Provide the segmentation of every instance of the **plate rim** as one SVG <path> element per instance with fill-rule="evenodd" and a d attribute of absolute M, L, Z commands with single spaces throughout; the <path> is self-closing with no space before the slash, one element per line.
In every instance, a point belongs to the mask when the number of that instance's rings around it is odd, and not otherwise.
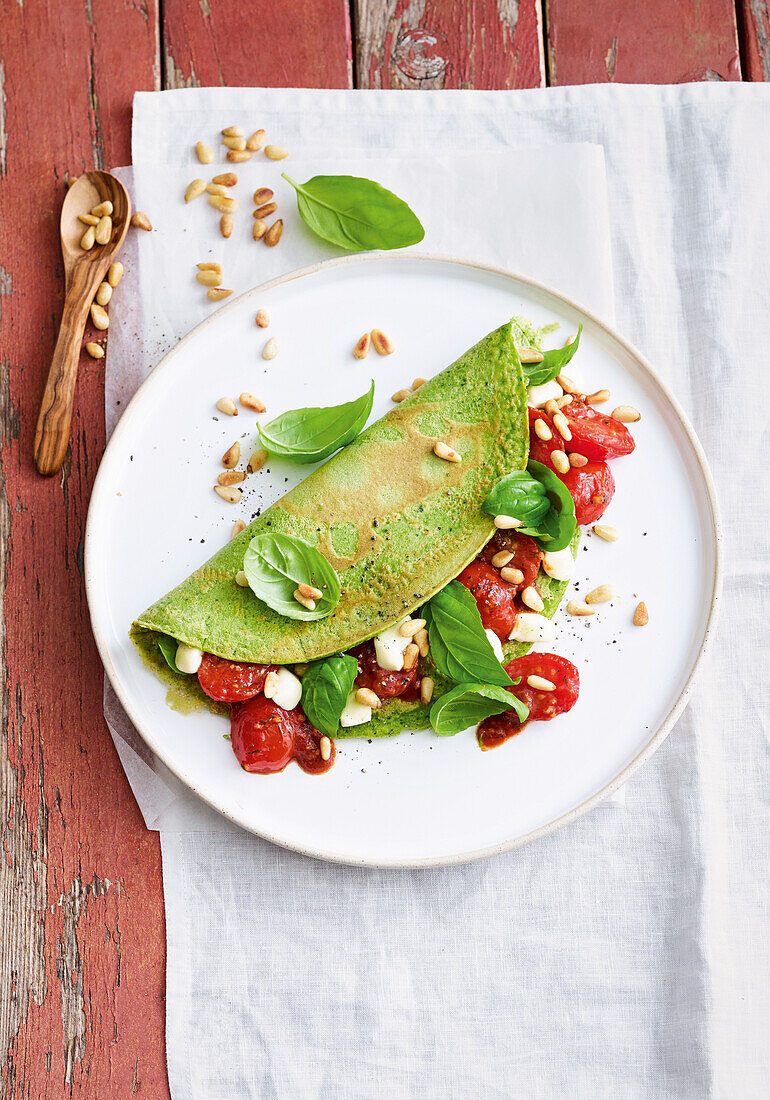
<path fill-rule="evenodd" d="M 235 825 L 280 847 L 314 858 L 341 865 L 391 869 L 407 869 L 453 866 L 480 860 L 521 848 L 564 827 L 599 805 L 632 777 L 663 743 L 690 700 L 700 670 L 711 646 L 721 598 L 723 575 L 723 531 L 715 485 L 703 447 L 676 396 L 646 357 L 614 328 L 591 310 L 543 282 L 501 266 L 448 254 L 411 252 L 395 255 L 387 251 L 327 259 L 280 275 L 247 290 L 199 322 L 163 356 L 127 404 L 103 452 L 89 501 L 84 540 L 84 576 L 91 628 L 102 665 L 119 700 L 143 741 L 187 790 Z M 95 535 L 95 516 L 108 490 L 109 460 L 112 445 L 130 430 L 133 410 L 146 386 L 205 328 L 255 295 L 261 295 L 277 286 L 338 267 L 375 263 L 395 259 L 454 265 L 500 276 L 548 294 L 593 323 L 632 357 L 663 394 L 684 431 L 696 459 L 710 509 L 713 538 L 714 565 L 710 603 L 701 643 L 682 691 L 647 743 L 620 773 L 582 803 L 521 836 L 481 848 L 435 857 L 384 859 L 355 858 L 314 846 L 293 844 L 270 833 L 257 830 L 201 793 L 177 766 L 170 763 L 162 747 L 140 720 L 127 693 L 123 691 L 102 631 L 95 619 L 96 585 L 91 564 Z"/>

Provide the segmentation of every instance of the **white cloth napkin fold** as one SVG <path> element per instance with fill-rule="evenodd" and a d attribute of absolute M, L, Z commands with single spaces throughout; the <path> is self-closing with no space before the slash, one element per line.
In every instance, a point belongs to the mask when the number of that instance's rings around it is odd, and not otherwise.
<path fill-rule="evenodd" d="M 167 1024 L 169 1076 L 174 1099 L 239 1097 L 356 1100 L 409 1097 L 646 1098 L 765 1097 L 768 1083 L 767 787 L 768 755 L 767 687 L 770 506 L 761 473 L 768 432 L 765 366 L 770 330 L 765 297 L 770 277 L 770 224 L 765 213 L 770 184 L 770 87 L 711 84 L 668 88 L 602 86 L 517 93 L 371 93 L 209 89 L 136 96 L 133 150 L 139 205 L 160 156 L 198 175 L 189 148 L 229 123 L 264 124 L 276 141 L 345 172 L 362 153 L 378 153 L 377 179 L 393 157 L 449 160 L 464 153 L 480 166 L 473 208 L 453 233 L 479 245 L 450 249 L 486 259 L 498 240 L 476 235 L 478 222 L 501 200 L 500 175 L 536 203 L 548 182 L 526 162 L 483 172 L 494 150 L 599 142 L 606 153 L 618 325 L 663 371 L 694 420 L 721 488 L 727 541 L 725 604 L 718 641 L 693 702 L 668 740 L 628 787 L 629 813 L 593 814 L 525 849 L 466 867 L 419 872 L 366 871 L 325 865 L 281 851 L 193 807 L 187 833 L 162 825 L 180 801 L 160 811 L 168 937 Z M 607 315 L 609 302 L 592 301 L 595 254 L 584 253 L 576 286 L 569 260 L 573 234 L 556 188 L 537 213 L 567 223 L 560 257 L 521 247 L 540 227 L 511 205 L 521 227 L 506 263 L 527 268 Z M 154 311 L 160 303 L 144 290 L 154 272 L 142 262 L 142 307 Z M 567 187 L 584 154 L 565 149 L 570 165 L 557 184 Z M 175 268 L 166 297 L 178 294 L 187 272 Z M 153 363 L 163 341 L 155 338 L 146 350 Z M 167 179 L 185 183 L 174 166 Z"/>

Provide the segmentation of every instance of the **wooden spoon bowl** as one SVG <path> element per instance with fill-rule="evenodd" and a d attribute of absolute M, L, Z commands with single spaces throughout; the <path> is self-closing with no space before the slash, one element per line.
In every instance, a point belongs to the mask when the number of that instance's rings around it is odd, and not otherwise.
<path fill-rule="evenodd" d="M 38 471 L 45 476 L 53 475 L 62 467 L 69 441 L 75 386 L 83 335 L 90 308 L 99 285 L 105 278 L 121 247 L 130 223 L 131 203 L 125 188 L 115 177 L 106 172 L 95 170 L 84 174 L 75 181 L 66 195 L 61 212 L 60 233 L 65 272 L 65 299 L 61 323 L 37 422 L 34 444 L 34 456 Z M 111 237 L 105 245 L 96 244 L 89 250 L 82 249 L 80 242 L 88 226 L 79 220 L 79 214 L 88 214 L 94 206 L 108 200 L 113 204 Z"/>

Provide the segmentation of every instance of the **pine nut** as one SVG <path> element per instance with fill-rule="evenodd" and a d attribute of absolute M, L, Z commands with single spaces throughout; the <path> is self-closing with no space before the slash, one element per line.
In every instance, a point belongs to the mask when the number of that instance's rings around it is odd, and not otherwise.
<path fill-rule="evenodd" d="M 232 163 L 242 163 L 248 161 L 252 158 L 252 153 L 248 151 L 228 150 L 226 159 Z"/>
<path fill-rule="evenodd" d="M 237 200 L 227 196 L 221 195 L 209 195 L 209 204 L 222 213 L 232 213 L 237 209 L 238 205 Z"/>
<path fill-rule="evenodd" d="M 413 380 L 412 387 L 413 391 L 416 391 L 424 385 L 428 380 L 422 377 L 418 377 Z"/>
<path fill-rule="evenodd" d="M 426 624 L 426 620 L 420 618 L 416 619 L 408 619 L 399 626 L 399 634 L 403 637 L 413 638 L 419 631 L 425 628 Z"/>
<path fill-rule="evenodd" d="M 241 126 L 233 125 L 222 129 L 221 134 L 225 137 L 244 137 L 244 130 Z"/>
<path fill-rule="evenodd" d="M 233 225 L 234 224 L 232 215 L 228 214 L 223 214 L 220 220 L 220 231 L 222 236 L 227 239 L 231 236 Z"/>
<path fill-rule="evenodd" d="M 523 525 L 523 521 L 507 515 L 502 514 L 494 517 L 494 524 L 497 529 L 502 530 L 508 530 L 517 528 Z"/>
<path fill-rule="evenodd" d="M 235 582 L 238 586 L 243 587 L 248 587 L 249 583 L 246 575 L 243 570 L 239 570 L 235 575 Z M 244 521 L 237 521 L 242 523 Z"/>
<path fill-rule="evenodd" d="M 110 265 L 107 277 L 107 280 L 114 289 L 118 284 L 123 276 L 124 268 L 122 262 L 115 262 Z"/>
<path fill-rule="evenodd" d="M 91 214 L 79 214 L 78 217 L 80 221 L 88 226 L 95 226 L 99 223 L 99 218 Z"/>
<path fill-rule="evenodd" d="M 262 205 L 252 213 L 254 218 L 265 219 L 277 210 L 277 202 L 269 202 Z"/>
<path fill-rule="evenodd" d="M 265 404 L 259 399 L 253 395 L 245 391 L 240 394 L 239 401 L 245 407 L 256 412 L 261 413 L 266 410 Z"/>
<path fill-rule="evenodd" d="M 273 190 L 268 187 L 260 187 L 253 194 L 253 201 L 256 206 L 260 206 L 271 201 L 274 196 Z"/>
<path fill-rule="evenodd" d="M 85 349 L 89 356 L 94 359 L 100 359 L 104 357 L 105 353 L 104 349 L 100 344 L 93 342 L 89 342 L 85 344 Z"/>
<path fill-rule="evenodd" d="M 244 471 L 232 470 L 228 470 L 218 475 L 217 480 L 219 485 L 226 486 L 238 484 L 246 479 L 246 474 Z"/>
<path fill-rule="evenodd" d="M 273 337 L 266 342 L 262 352 L 262 357 L 267 360 L 272 360 L 279 354 L 280 348 L 280 344 L 277 338 Z"/>
<path fill-rule="evenodd" d="M 370 334 L 367 332 L 361 336 L 355 345 L 353 350 L 353 354 L 356 359 L 361 360 L 365 358 L 368 354 L 371 342 Z"/>
<path fill-rule="evenodd" d="M 636 607 L 633 619 L 634 625 L 639 626 L 647 625 L 649 618 L 646 604 L 642 601 Z"/>
<path fill-rule="evenodd" d="M 533 348 L 520 347 L 516 349 L 521 363 L 541 363 L 544 359 L 543 353 Z"/>
<path fill-rule="evenodd" d="M 634 407 L 627 405 L 622 405 L 615 408 L 610 416 L 621 422 L 638 422 L 641 418 L 641 414 Z"/>
<path fill-rule="evenodd" d="M 561 412 L 557 412 L 552 419 L 554 426 L 565 441 L 570 441 L 572 437 L 571 431 L 565 418 Z"/>
<path fill-rule="evenodd" d="M 420 686 L 420 697 L 422 705 L 428 705 L 432 699 L 434 691 L 434 680 L 430 677 L 423 677 Z"/>
<path fill-rule="evenodd" d="M 207 297 L 212 301 L 217 301 L 222 300 L 232 295 L 233 291 L 234 290 L 220 287 L 213 288 L 210 288 L 207 292 Z"/>
<path fill-rule="evenodd" d="M 221 271 L 209 270 L 197 271 L 195 278 L 198 282 L 205 286 L 212 287 L 219 286 L 222 281 L 222 276 Z"/>
<path fill-rule="evenodd" d="M 545 403 L 545 410 L 548 415 L 552 417 L 559 412 L 559 407 L 554 399 L 551 399 Z"/>
<path fill-rule="evenodd" d="M 283 228 L 283 220 L 278 218 L 268 230 L 264 236 L 264 243 L 270 247 L 275 247 L 281 239 Z"/>
<path fill-rule="evenodd" d="M 592 529 L 595 534 L 604 541 L 611 542 L 615 542 L 619 540 L 619 533 L 615 527 L 608 525 L 594 525 Z"/>
<path fill-rule="evenodd" d="M 427 629 L 422 628 L 414 637 L 414 641 L 418 646 L 420 656 L 424 657 L 428 655 L 429 649 L 429 635 Z"/>
<path fill-rule="evenodd" d="M 332 740 L 327 736 L 325 735 L 320 738 L 319 745 L 319 752 L 323 761 L 327 762 L 331 758 L 332 746 Z"/>
<path fill-rule="evenodd" d="M 491 560 L 491 564 L 496 568 L 501 569 L 506 566 L 513 558 L 513 554 L 508 551 L 500 551 L 495 553 Z"/>
<path fill-rule="evenodd" d="M 555 691 L 555 684 L 551 681 L 541 676 L 533 674 L 527 677 L 527 682 L 528 686 L 536 690 L 547 692 Z"/>
<path fill-rule="evenodd" d="M 554 450 L 551 454 L 551 460 L 553 465 L 557 472 L 563 474 L 568 472 L 570 468 L 570 462 L 565 452 L 561 450 Z"/>
<path fill-rule="evenodd" d="M 90 306 L 90 313 L 93 325 L 100 330 L 106 330 L 109 326 L 109 316 L 101 305 L 95 302 Z"/>
<path fill-rule="evenodd" d="M 388 336 L 382 330 L 374 329 L 371 332 L 371 339 L 374 347 L 378 354 L 385 356 L 392 354 L 394 350 L 394 345 Z"/>
<path fill-rule="evenodd" d="M 234 172 L 227 172 L 213 176 L 212 183 L 216 185 L 221 185 L 227 188 L 237 185 L 238 177 Z"/>
<path fill-rule="evenodd" d="M 233 526 L 231 534 L 231 540 L 235 538 L 246 528 L 246 523 L 240 519 L 236 520 Z"/>
<path fill-rule="evenodd" d="M 562 409 L 573 401 L 573 394 L 563 394 L 562 396 L 556 399 L 556 403 L 557 409 L 561 410 Z"/>
<path fill-rule="evenodd" d="M 108 282 L 102 282 L 98 288 L 95 297 L 95 301 L 102 306 L 106 306 L 109 302 L 112 296 L 113 290 Z"/>
<path fill-rule="evenodd" d="M 261 448 L 254 451 L 249 459 L 247 466 L 247 472 L 252 473 L 256 472 L 262 468 L 268 459 L 268 455 L 267 451 Z"/>
<path fill-rule="evenodd" d="M 206 192 L 211 195 L 227 195 L 227 189 L 224 185 L 213 183 L 208 183 L 205 188 Z"/>
<path fill-rule="evenodd" d="M 294 599 L 308 610 L 315 610 L 316 605 L 315 600 L 303 596 L 300 592 L 298 587 L 293 594 Z"/>
<path fill-rule="evenodd" d="M 226 502 L 234 504 L 240 502 L 242 495 L 242 490 L 236 486 L 222 486 L 218 484 L 214 486 L 215 492 Z"/>
<path fill-rule="evenodd" d="M 109 200 L 105 200 L 91 208 L 91 214 L 99 218 L 112 215 L 114 208 L 112 202 Z"/>
<path fill-rule="evenodd" d="M 442 441 L 437 441 L 434 445 L 433 450 L 434 454 L 441 459 L 453 463 L 461 463 L 462 459 L 459 453 Z"/>
<path fill-rule="evenodd" d="M 201 194 L 206 190 L 206 181 L 200 178 L 196 178 L 189 183 L 185 191 L 184 196 L 185 203 L 188 203 Z"/>
<path fill-rule="evenodd" d="M 235 151 L 244 151 L 246 148 L 246 143 L 245 139 L 242 135 L 223 135 L 223 144 L 229 149 Z"/>
<path fill-rule="evenodd" d="M 96 243 L 102 245 L 109 243 L 112 233 L 112 220 L 109 215 L 105 215 L 100 220 L 95 229 L 95 235 Z"/>
<path fill-rule="evenodd" d="M 321 599 L 323 594 L 322 591 L 315 587 L 304 582 L 300 582 L 298 585 L 298 590 L 303 597 L 316 600 Z"/>
<path fill-rule="evenodd" d="M 271 699 L 274 695 L 280 684 L 280 680 L 277 672 L 272 670 L 267 673 L 263 687 L 263 692 L 266 698 Z"/>
<path fill-rule="evenodd" d="M 211 271 L 221 274 L 222 270 L 222 265 L 217 262 L 202 262 L 196 264 L 196 268 L 200 271 Z"/>
<path fill-rule="evenodd" d="M 567 376 L 562 374 L 558 374 L 555 380 L 567 394 L 573 395 L 579 392 L 574 382 Z"/>
<path fill-rule="evenodd" d="M 586 396 L 586 403 L 593 405 L 604 403 L 609 399 L 610 395 L 609 389 L 601 389 Z"/>
<path fill-rule="evenodd" d="M 264 146 L 266 138 L 266 131 L 263 129 L 259 129 L 250 136 L 246 143 L 246 148 L 251 151 L 259 151 Z"/>
<path fill-rule="evenodd" d="M 238 416 L 238 411 L 234 401 L 229 397 L 221 397 L 216 403 L 216 408 L 225 415 L 232 416 Z"/>
<path fill-rule="evenodd" d="M 569 456 L 569 461 L 571 466 L 577 468 L 582 468 L 588 464 L 588 459 L 583 455 L 576 453 L 571 453 Z"/>
<path fill-rule="evenodd" d="M 539 418 L 534 421 L 534 430 L 537 437 L 544 441 L 548 441 L 553 438 L 553 434 L 545 421 Z"/>
<path fill-rule="evenodd" d="M 520 595 L 523 603 L 532 610 L 536 612 L 542 612 L 544 609 L 544 603 L 537 589 L 533 586 L 528 586 L 522 590 Z"/>
<path fill-rule="evenodd" d="M 510 583 L 518 585 L 522 583 L 524 579 L 524 572 L 515 567 L 503 567 L 500 572 L 502 579 Z"/>
<path fill-rule="evenodd" d="M 567 603 L 566 608 L 567 612 L 571 615 L 579 617 L 583 617 L 595 614 L 594 609 L 578 601 L 572 600 Z"/>
<path fill-rule="evenodd" d="M 281 160 L 287 158 L 289 155 L 288 150 L 276 145 L 270 144 L 264 147 L 264 152 L 268 159 L 275 160 Z"/>
<path fill-rule="evenodd" d="M 412 395 L 412 390 L 404 388 L 399 390 L 392 394 L 391 399 L 394 403 L 400 403 L 408 397 Z"/>
<path fill-rule="evenodd" d="M 365 687 L 361 687 L 356 690 L 354 698 L 356 702 L 363 706 L 367 706 L 374 710 L 380 709 L 382 704 L 381 701 L 374 691 Z"/>
<path fill-rule="evenodd" d="M 150 232 L 153 228 L 149 218 L 145 212 L 141 211 L 137 211 L 131 219 L 131 225 L 135 228 Z"/>
<path fill-rule="evenodd" d="M 419 656 L 419 648 L 417 644 L 413 642 L 406 647 L 404 654 L 403 670 L 410 671 L 417 663 Z"/>
<path fill-rule="evenodd" d="M 81 250 L 89 251 L 94 247 L 95 241 L 95 228 L 92 224 L 86 230 L 81 238 L 80 243 Z"/>
<path fill-rule="evenodd" d="M 261 328 L 265 328 L 269 326 L 270 320 L 269 314 L 267 310 L 262 308 L 257 311 L 255 319 L 256 325 Z"/>
<path fill-rule="evenodd" d="M 240 445 L 239 441 L 235 441 L 221 458 L 222 464 L 226 469 L 231 469 L 236 466 L 240 458 Z"/>
<path fill-rule="evenodd" d="M 603 584 L 590 591 L 585 597 L 586 604 L 595 604 L 609 601 L 616 595 L 611 584 Z"/>
<path fill-rule="evenodd" d="M 195 151 L 199 162 L 203 164 L 208 164 L 212 163 L 214 156 L 213 152 L 209 145 L 202 141 L 196 142 Z"/>
<path fill-rule="evenodd" d="M 260 240 L 265 234 L 267 230 L 267 223 L 262 220 L 256 220 L 253 224 L 252 234 L 255 241 Z"/>

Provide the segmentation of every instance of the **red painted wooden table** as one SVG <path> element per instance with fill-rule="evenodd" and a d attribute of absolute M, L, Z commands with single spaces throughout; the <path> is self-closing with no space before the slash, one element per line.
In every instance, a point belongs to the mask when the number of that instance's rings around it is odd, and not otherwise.
<path fill-rule="evenodd" d="M 377 88 L 515 88 L 605 81 L 671 82 L 770 78 L 770 0 L 654 0 L 638 5 L 610 0 L 352 0 L 163 0 L 0 0 L 0 412 L 3 430 L 0 484 L 0 555 L 3 738 L 0 742 L 0 825 L 5 858 L 0 864 L 0 1049 L 3 1059 L 0 1095 L 14 1097 L 167 1095 L 164 1047 L 164 919 L 158 835 L 145 830 L 102 717 L 102 670 L 90 632 L 83 585 L 83 532 L 90 491 L 105 441 L 101 363 L 82 357 L 70 451 L 60 476 L 46 481 L 36 475 L 31 458 L 33 431 L 62 301 L 62 266 L 58 242 L 58 215 L 67 177 L 129 162 L 131 97 L 135 90 L 221 84 Z"/>

